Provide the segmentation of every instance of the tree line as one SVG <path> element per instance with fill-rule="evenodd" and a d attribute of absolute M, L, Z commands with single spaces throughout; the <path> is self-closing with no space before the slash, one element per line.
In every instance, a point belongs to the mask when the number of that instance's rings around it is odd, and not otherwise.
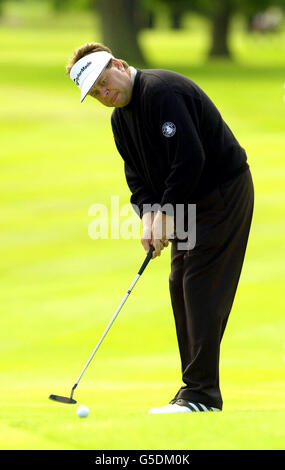
<path fill-rule="evenodd" d="M 91 14 L 99 15 L 100 21 L 102 41 L 110 48 L 117 57 L 121 57 L 135 64 L 145 65 L 145 59 L 138 41 L 138 34 L 142 28 L 152 28 L 155 22 L 155 18 L 159 16 L 161 8 L 167 8 L 171 22 L 171 27 L 176 29 L 181 27 L 185 13 L 199 13 L 209 20 L 211 35 L 211 43 L 209 51 L 209 57 L 222 57 L 231 58 L 231 50 L 229 42 L 232 20 L 236 13 L 242 13 L 246 18 L 249 26 L 257 14 L 264 11 L 270 7 L 280 7 L 283 11 L 285 7 L 285 0 L 44 0 L 49 2 L 54 10 L 60 13 L 68 9 L 77 8 L 89 10 Z M 254 23 L 255 28 L 264 31 L 270 27 L 274 30 L 274 19 L 268 20 L 259 16 L 259 20 Z M 0 14 L 3 7 L 4 0 L 0 0 Z M 25 0 L 17 0 L 20 2 Z"/>

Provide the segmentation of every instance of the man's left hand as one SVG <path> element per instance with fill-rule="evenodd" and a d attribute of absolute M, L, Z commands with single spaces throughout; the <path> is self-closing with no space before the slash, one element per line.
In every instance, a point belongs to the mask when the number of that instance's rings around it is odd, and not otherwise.
<path fill-rule="evenodd" d="M 164 248 L 168 246 L 169 242 L 168 240 L 173 236 L 174 228 L 174 217 L 163 213 L 158 211 L 155 216 L 153 221 L 152 228 L 152 245 L 154 246 L 155 250 L 153 253 L 152 257 L 160 256 L 161 252 Z"/>

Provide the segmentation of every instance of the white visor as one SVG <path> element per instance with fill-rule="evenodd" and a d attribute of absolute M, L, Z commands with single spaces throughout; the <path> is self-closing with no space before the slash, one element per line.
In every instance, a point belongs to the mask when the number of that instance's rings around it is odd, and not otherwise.
<path fill-rule="evenodd" d="M 82 102 L 98 78 L 104 70 L 113 56 L 109 53 L 105 51 L 99 51 L 87 55 L 82 58 L 75 63 L 70 72 L 70 77 L 76 84 L 80 88 L 81 92 L 81 96 L 80 101 Z"/>

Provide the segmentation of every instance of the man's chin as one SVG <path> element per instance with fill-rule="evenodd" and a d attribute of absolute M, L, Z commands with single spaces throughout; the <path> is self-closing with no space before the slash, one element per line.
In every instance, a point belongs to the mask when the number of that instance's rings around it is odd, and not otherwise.
<path fill-rule="evenodd" d="M 125 94 L 121 93 L 119 93 L 113 104 L 113 107 L 119 108 L 127 106 L 129 104 L 130 100 Z"/>

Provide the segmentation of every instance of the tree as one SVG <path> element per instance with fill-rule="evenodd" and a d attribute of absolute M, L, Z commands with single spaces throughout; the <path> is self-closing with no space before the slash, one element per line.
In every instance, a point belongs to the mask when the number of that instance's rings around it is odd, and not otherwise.
<path fill-rule="evenodd" d="M 231 57 L 231 53 L 228 42 L 231 23 L 234 14 L 238 12 L 242 13 L 247 17 L 253 16 L 254 14 L 267 8 L 273 5 L 278 6 L 285 6 L 285 0 L 191 0 L 192 8 L 206 15 L 209 19 L 211 23 L 212 41 L 209 53 L 210 57 L 224 57 L 229 58 Z"/>
<path fill-rule="evenodd" d="M 229 35 L 232 19 L 235 13 L 239 12 L 244 14 L 247 18 L 252 16 L 258 12 L 262 11 L 271 6 L 285 6 L 285 0 L 154 0 L 154 2 L 162 2 L 168 5 L 171 14 L 178 8 L 182 11 L 194 11 L 199 13 L 208 18 L 211 26 L 211 44 L 209 52 L 209 57 L 224 57 L 229 58 L 231 57 L 231 53 L 229 45 Z"/>
<path fill-rule="evenodd" d="M 187 5 L 185 5 L 185 1 L 181 2 L 182 1 L 178 1 L 173 3 L 170 5 L 170 15 L 171 25 L 172 29 L 177 29 L 175 30 L 181 29 L 182 25 L 183 16 L 186 11 Z"/>
<path fill-rule="evenodd" d="M 139 25 L 137 20 L 139 13 L 139 2 L 136 0 L 96 0 L 96 5 L 100 14 L 102 34 L 102 42 L 110 48 L 116 57 L 124 59 L 134 65 L 145 65 L 145 59 L 138 43 L 138 35 Z"/>
<path fill-rule="evenodd" d="M 229 36 L 230 24 L 233 12 L 233 7 L 230 1 L 225 0 L 221 0 L 218 4 L 216 9 L 212 12 L 211 19 L 211 28 L 212 40 L 211 47 L 209 53 L 210 57 L 221 56 L 226 57 L 230 57 L 230 50 L 228 42 Z"/>

